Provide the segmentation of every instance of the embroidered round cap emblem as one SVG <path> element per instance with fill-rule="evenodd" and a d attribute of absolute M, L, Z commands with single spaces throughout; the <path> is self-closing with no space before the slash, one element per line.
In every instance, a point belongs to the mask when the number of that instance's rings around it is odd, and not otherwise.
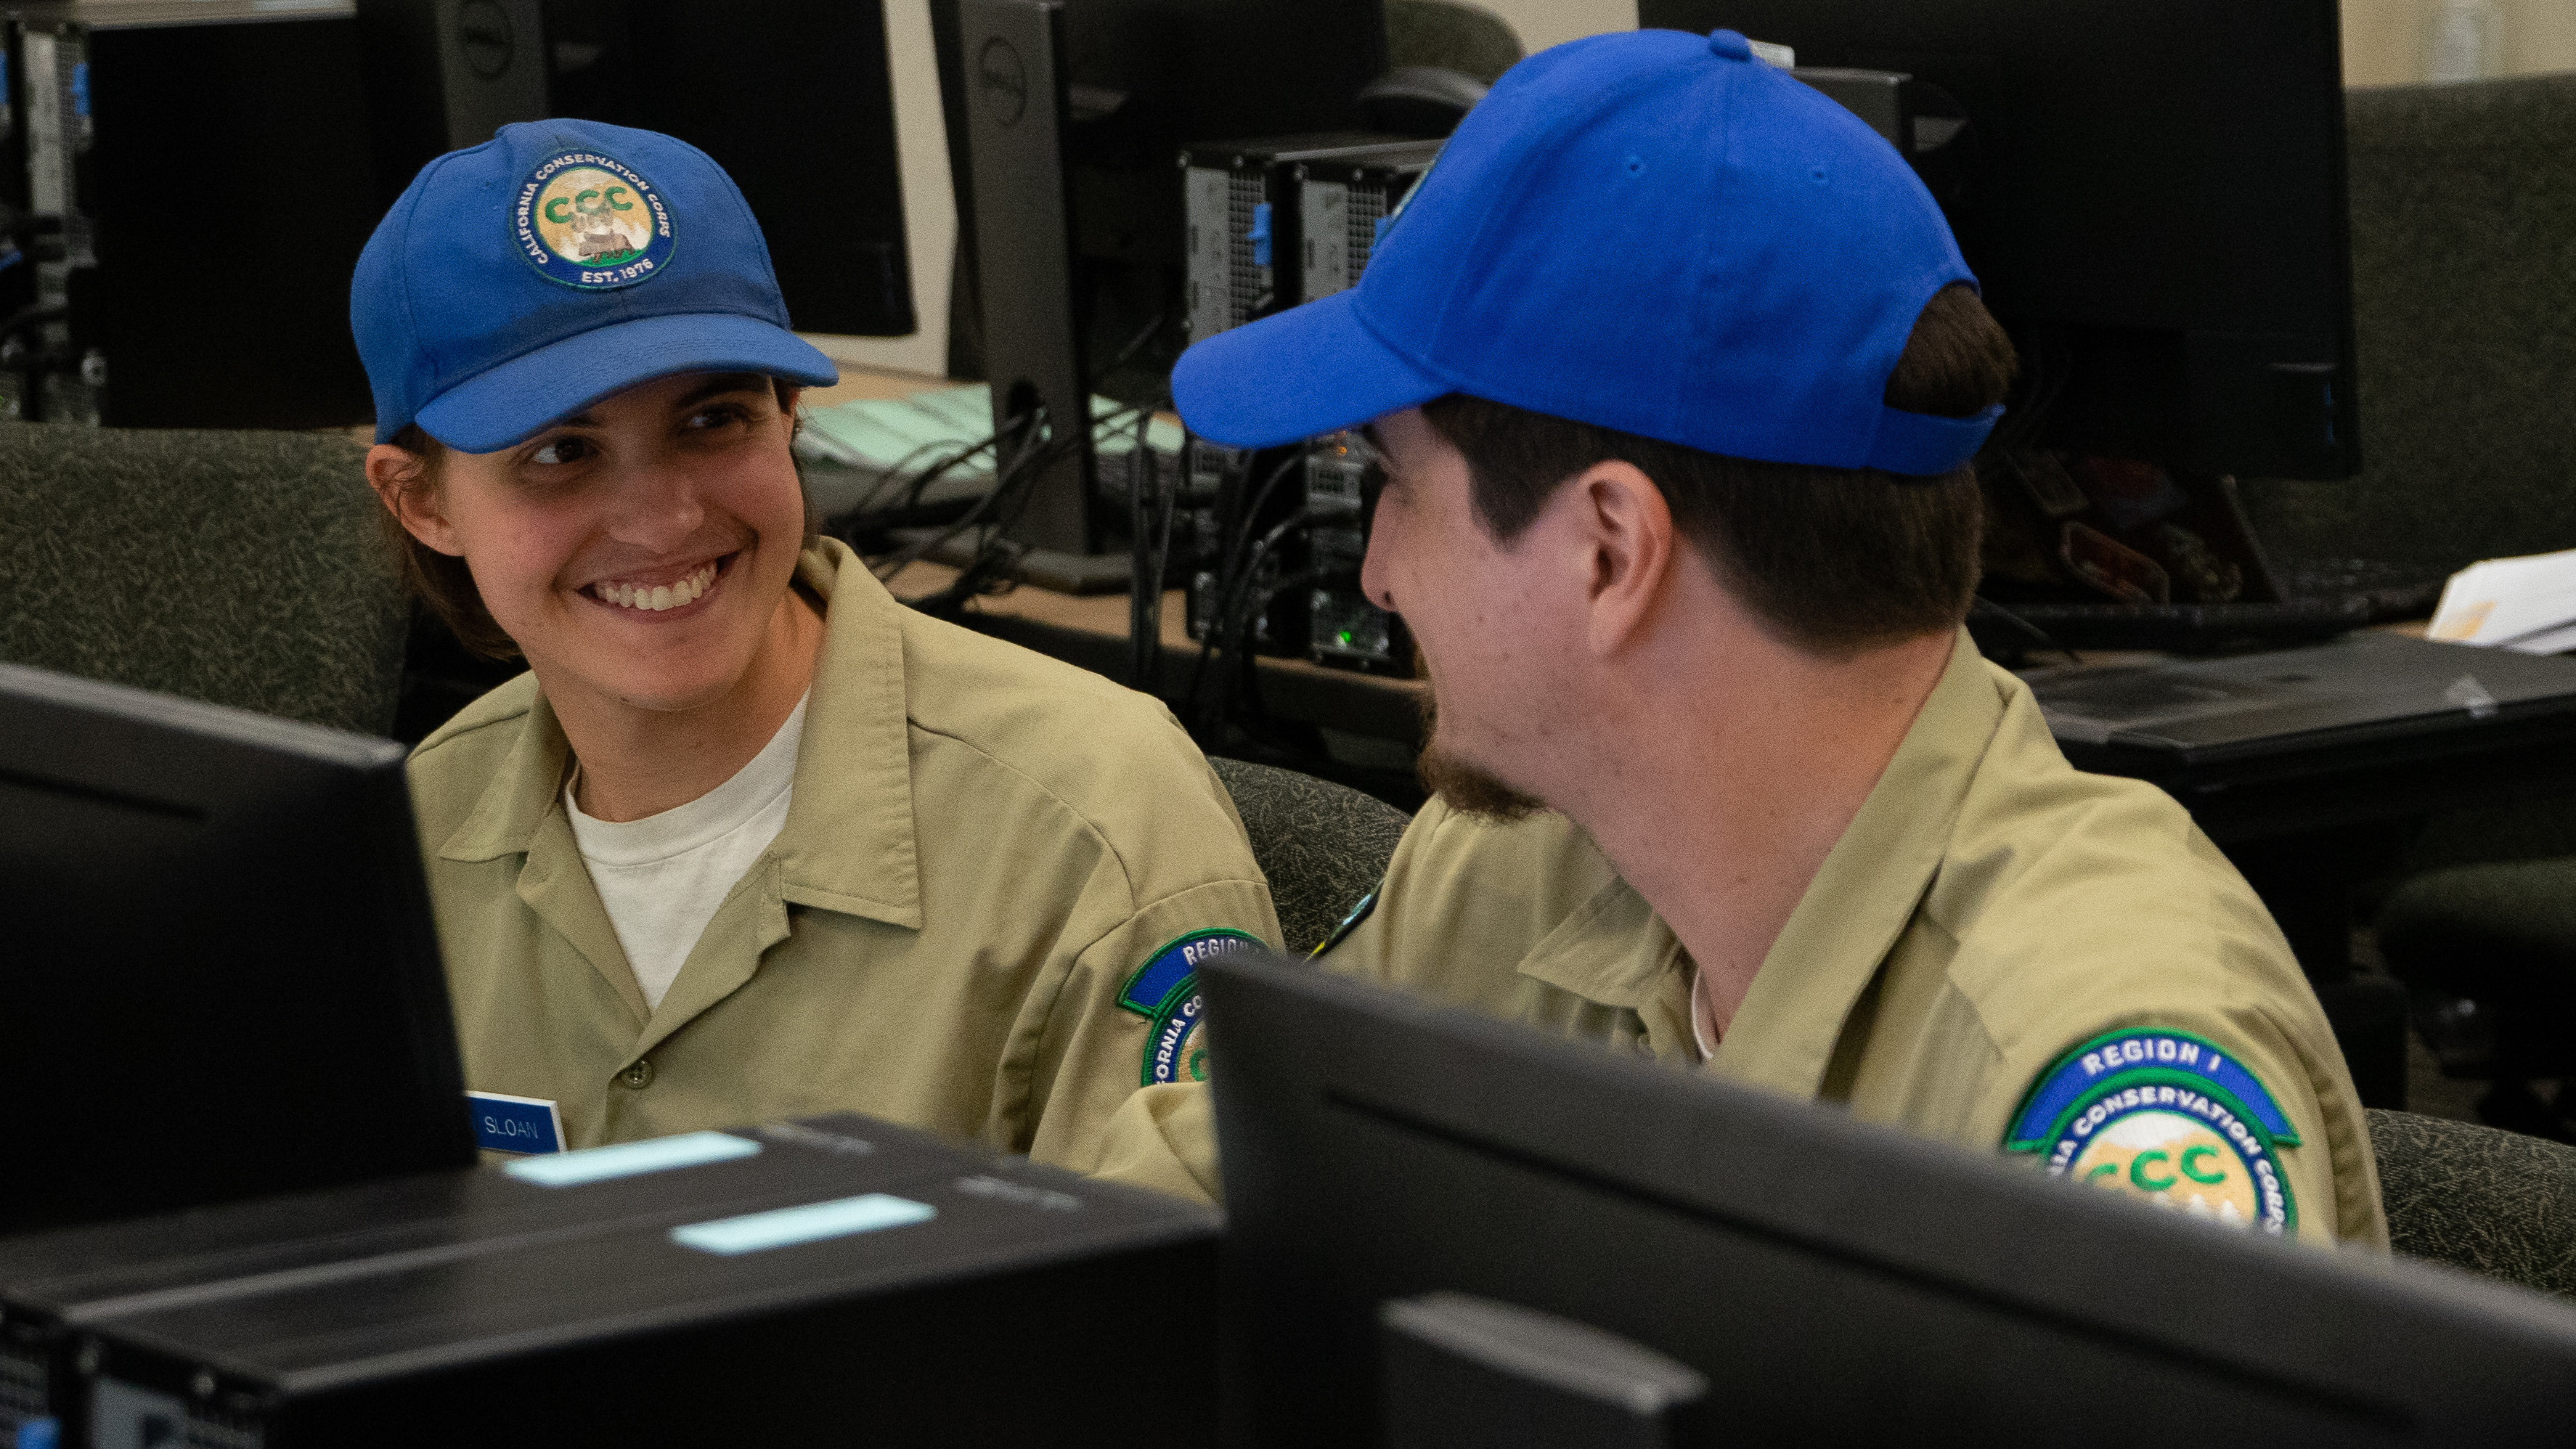
<path fill-rule="evenodd" d="M 538 165 L 517 190 L 511 213 L 518 251 L 544 276 L 563 285 L 588 290 L 613 290 L 649 280 L 668 264 L 674 245 L 672 217 L 663 197 L 646 178 L 614 158 L 596 152 L 572 151 L 556 154 Z"/>

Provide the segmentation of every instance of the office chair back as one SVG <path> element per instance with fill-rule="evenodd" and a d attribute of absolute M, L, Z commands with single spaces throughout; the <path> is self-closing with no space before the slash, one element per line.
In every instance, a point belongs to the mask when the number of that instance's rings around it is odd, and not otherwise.
<path fill-rule="evenodd" d="M 1462 0 L 1387 0 L 1384 7 L 1389 65 L 1392 69 L 1420 67 L 1445 69 L 1489 86 L 1525 54 L 1518 35 L 1502 17 L 1485 7 Z"/>
<path fill-rule="evenodd" d="M 2393 1246 L 2399 1252 L 2562 1297 L 2576 1298 L 2576 1147 L 2470 1123 L 2371 1108 L 2367 1114 Z"/>
<path fill-rule="evenodd" d="M 0 423 L 0 659 L 355 731 L 382 734 L 392 727 L 409 614 L 401 584 L 380 544 L 360 448 L 340 433 L 153 431 Z"/>
<path fill-rule="evenodd" d="M 1237 760 L 1212 758 L 1209 763 L 1236 803 L 1256 859 L 1269 882 L 1287 951 L 1301 956 L 1318 946 L 1358 902 L 1377 886 L 1410 818 L 1403 811 L 1354 789 L 1300 773 Z"/>

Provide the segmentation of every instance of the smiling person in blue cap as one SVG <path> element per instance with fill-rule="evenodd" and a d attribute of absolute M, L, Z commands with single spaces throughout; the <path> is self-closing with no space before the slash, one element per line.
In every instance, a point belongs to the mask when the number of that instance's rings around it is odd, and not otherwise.
<path fill-rule="evenodd" d="M 1897 153 L 1859 121 L 1722 32 L 1605 35 L 1555 48 L 1514 68 L 1473 112 L 1391 228 L 1357 288 L 1198 343 L 1174 373 L 1179 410 L 1200 435 L 1247 448 L 1367 424 L 1387 469 L 1362 582 L 1418 639 L 1437 706 L 1423 774 L 1438 795 L 1412 823 L 1375 898 L 1323 956 L 1326 967 L 1786 1093 L 2198 1215 L 2283 1235 L 2387 1243 L 2364 1120 L 2338 1048 L 2287 944 L 2243 880 L 2161 791 L 2070 769 L 2024 685 L 1980 659 L 1961 626 L 1978 576 L 1981 494 L 1970 462 L 1997 417 L 2014 362 L 1935 204 Z M 1211 1186 L 1203 1094 L 1179 1089 L 1131 1102 L 1118 1161 Z"/>
<path fill-rule="evenodd" d="M 1226 793 L 1168 714 L 1143 694 L 901 607 L 843 545 L 814 536 L 790 451 L 797 388 L 835 381 L 833 364 L 793 334 L 758 230 L 737 189 L 703 153 L 665 136 L 586 122 L 525 123 L 427 166 L 374 233 L 354 276 L 351 318 L 379 409 L 367 470 L 415 586 L 470 644 L 530 667 L 435 732 L 412 757 L 413 792 L 478 1127 L 488 1148 L 549 1151 L 819 1111 L 856 1110 L 1092 1170 L 1108 1118 L 1141 1085 L 1205 1072 L 1191 969 L 1205 954 L 1278 934 L 1267 891 Z"/>

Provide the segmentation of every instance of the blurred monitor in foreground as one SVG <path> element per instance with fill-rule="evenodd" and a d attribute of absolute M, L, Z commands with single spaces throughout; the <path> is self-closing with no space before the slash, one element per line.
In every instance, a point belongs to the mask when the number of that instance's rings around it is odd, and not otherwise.
<path fill-rule="evenodd" d="M 11 665 L 0 665 L 0 1022 L 0 1110 L 11 1123 L 8 1171 L 0 1177 L 0 1233 L 91 1221 L 469 1164 L 475 1160 L 458 1055 L 398 744 Z"/>
<path fill-rule="evenodd" d="M 2403 1263 L 2356 1259 L 2208 1225 L 1712 1078 L 1635 1062 L 1267 957 L 1207 961 L 1202 983 L 1224 1058 L 1212 1078 L 1229 1219 L 1222 1315 L 1230 1445 L 1694 1445 L 1954 1440 L 1984 1444 L 2174 1443 L 2223 1434 L 2269 1445 L 2562 1442 L 2576 1409 L 2576 1311 L 2535 1295 Z"/>

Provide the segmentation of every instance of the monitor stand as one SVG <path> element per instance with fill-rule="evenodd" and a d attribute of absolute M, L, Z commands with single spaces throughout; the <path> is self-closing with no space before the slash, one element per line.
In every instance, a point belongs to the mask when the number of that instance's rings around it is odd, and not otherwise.
<path fill-rule="evenodd" d="M 1073 227 L 1062 145 L 1070 123 L 1063 6 L 1055 0 L 963 0 L 960 29 L 983 331 L 983 355 L 996 435 L 1011 436 L 1040 408 L 1062 438 L 1066 419 L 1080 420 L 1064 447 L 1041 467 L 1005 536 L 1031 549 L 1022 576 L 1042 586 L 1090 593 L 1125 587 L 1130 566 L 1125 554 L 1105 555 L 1089 426 L 1089 369 L 1074 308 Z"/>
<path fill-rule="evenodd" d="M 1383 1442 L 1391 1449 L 1665 1449 L 1704 1442 L 1710 1388 L 1702 1374 L 1653 1350 L 1597 1328 L 1527 1308 L 1461 1293 L 1439 1292 L 1383 1303 L 1378 1313 Z"/>

